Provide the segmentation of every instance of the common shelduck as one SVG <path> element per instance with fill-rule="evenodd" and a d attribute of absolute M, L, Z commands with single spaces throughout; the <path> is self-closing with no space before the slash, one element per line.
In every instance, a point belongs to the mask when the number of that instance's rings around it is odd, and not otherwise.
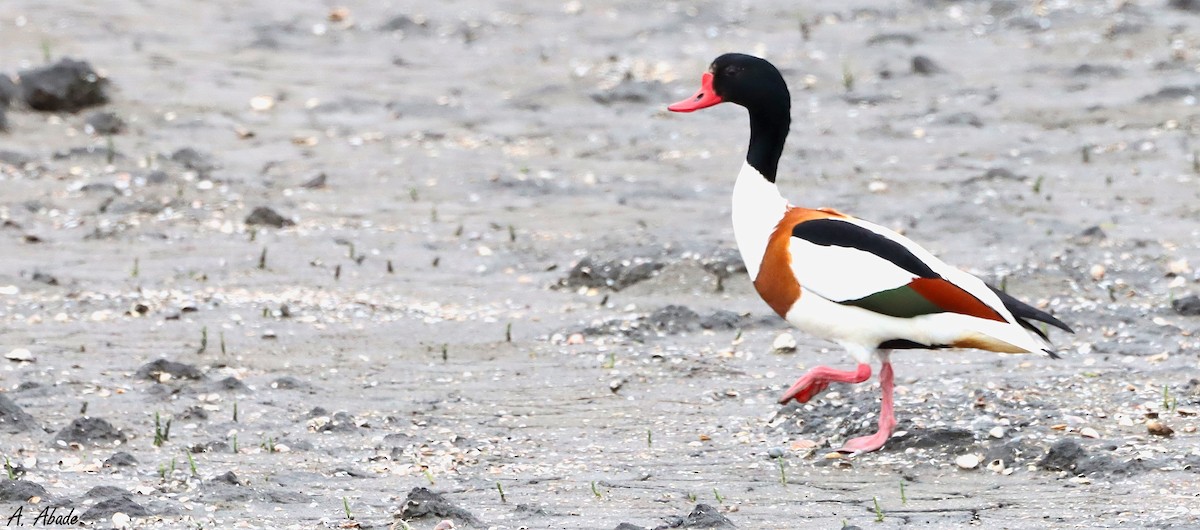
<path fill-rule="evenodd" d="M 778 400 L 807 402 L 833 382 L 860 383 L 870 378 L 872 357 L 879 359 L 882 402 L 877 433 L 848 440 L 838 451 L 856 453 L 881 449 L 894 431 L 892 349 L 972 348 L 1007 353 L 1039 353 L 1057 358 L 1045 334 L 1029 321 L 1039 321 L 1070 332 L 1070 328 L 1055 317 L 1015 299 L 970 274 L 946 264 L 902 234 L 829 208 L 809 209 L 790 205 L 781 195 L 776 184 L 778 163 L 790 128 L 790 92 L 780 72 L 766 60 L 743 54 L 726 54 L 717 58 L 702 76 L 700 89 L 695 95 L 668 107 L 673 112 L 691 112 L 729 101 L 749 110 L 750 138 L 747 156 L 734 185 L 732 212 L 735 241 L 757 292 L 775 312 L 802 331 L 841 344 L 858 364 L 856 370 L 846 371 L 819 365 L 808 370 Z"/>

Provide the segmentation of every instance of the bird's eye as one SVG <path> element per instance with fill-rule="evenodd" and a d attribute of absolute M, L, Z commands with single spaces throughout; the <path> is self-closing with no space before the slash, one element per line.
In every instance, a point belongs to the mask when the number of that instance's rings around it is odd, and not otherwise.
<path fill-rule="evenodd" d="M 739 66 L 735 65 L 728 65 L 724 70 L 724 75 L 731 77 L 735 77 L 739 75 L 742 70 Z"/>

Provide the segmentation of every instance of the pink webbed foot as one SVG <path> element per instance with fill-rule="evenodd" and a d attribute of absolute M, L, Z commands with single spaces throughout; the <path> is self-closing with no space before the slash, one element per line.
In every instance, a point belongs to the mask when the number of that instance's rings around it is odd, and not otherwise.
<path fill-rule="evenodd" d="M 881 408 L 877 432 L 872 435 L 854 438 L 846 442 L 837 452 L 856 454 L 875 451 L 883 447 L 895 429 L 896 423 L 894 415 L 893 395 L 894 385 L 894 376 L 892 367 L 889 362 L 884 362 L 881 368 L 880 375 L 880 382 L 882 393 Z"/>
<path fill-rule="evenodd" d="M 779 400 L 782 405 L 792 399 L 796 400 L 800 403 L 805 403 L 826 389 L 831 382 L 860 383 L 870 378 L 871 372 L 870 364 L 859 364 L 855 371 L 838 370 L 824 366 L 816 366 L 804 374 L 787 390 Z"/>

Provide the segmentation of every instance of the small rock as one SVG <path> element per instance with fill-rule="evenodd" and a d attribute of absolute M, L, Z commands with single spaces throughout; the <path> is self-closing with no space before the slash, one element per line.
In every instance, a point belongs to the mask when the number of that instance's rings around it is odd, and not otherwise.
<path fill-rule="evenodd" d="M 1099 281 L 1104 278 L 1106 274 L 1106 267 L 1101 264 L 1095 264 L 1089 269 L 1089 273 L 1093 280 Z"/>
<path fill-rule="evenodd" d="M 1146 424 L 1147 430 L 1150 434 L 1158 436 L 1168 437 L 1173 435 L 1174 430 L 1161 421 L 1157 420 L 1149 420 Z"/>
<path fill-rule="evenodd" d="M 326 187 L 327 179 L 327 175 L 322 172 L 309 180 L 301 184 L 300 186 L 307 189 L 317 189 Z"/>
<path fill-rule="evenodd" d="M 768 457 L 773 459 L 782 457 L 785 453 L 784 449 L 780 447 L 773 447 L 768 450 Z"/>
<path fill-rule="evenodd" d="M 784 332 L 777 336 L 773 341 L 772 348 L 775 353 L 792 353 L 796 351 L 797 347 L 797 343 L 794 337 L 790 333 Z"/>
<path fill-rule="evenodd" d="M 1100 437 L 1099 433 L 1093 428 L 1089 427 L 1085 427 L 1079 431 L 1080 435 L 1086 438 L 1091 438 L 1095 439 Z"/>
<path fill-rule="evenodd" d="M 279 228 L 295 225 L 295 222 L 290 219 L 284 217 L 269 207 L 259 206 L 254 209 L 245 219 L 246 225 L 264 225 Z"/>
<path fill-rule="evenodd" d="M 121 133 L 125 128 L 125 122 L 113 112 L 103 111 L 99 111 L 91 114 L 85 119 L 85 131 L 91 134 L 102 135 L 107 136 Z"/>
<path fill-rule="evenodd" d="M 974 454 L 959 455 L 955 460 L 955 464 L 962 469 L 974 469 L 980 464 L 980 460 L 978 456 Z"/>
<path fill-rule="evenodd" d="M 627 522 L 623 522 L 617 525 L 614 530 L 648 530 L 644 527 L 640 526 Z"/>
<path fill-rule="evenodd" d="M 912 58 L 911 66 L 914 73 L 928 76 L 945 71 L 935 62 L 931 59 L 925 56 L 917 55 Z"/>
<path fill-rule="evenodd" d="M 991 428 L 988 432 L 988 434 L 991 438 L 995 438 L 999 439 L 1004 437 L 1006 433 L 1005 429 L 1001 426 L 996 426 Z"/>
<path fill-rule="evenodd" d="M 65 111 L 72 112 L 91 106 L 103 104 L 108 101 L 107 90 L 108 81 L 95 72 L 87 62 L 64 58 L 56 64 L 19 72 L 21 97 L 29 107 L 41 111 Z"/>
<path fill-rule="evenodd" d="M 1171 306 L 1178 314 L 1186 316 L 1200 316 L 1200 296 L 1194 295 L 1190 295 L 1173 300 L 1172 299 Z"/>

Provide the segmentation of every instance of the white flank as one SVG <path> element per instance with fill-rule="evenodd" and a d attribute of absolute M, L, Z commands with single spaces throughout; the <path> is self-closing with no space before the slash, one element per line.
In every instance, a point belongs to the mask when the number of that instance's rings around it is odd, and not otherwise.
<path fill-rule="evenodd" d="M 736 242 L 751 279 L 756 280 L 770 237 L 787 210 L 789 204 L 781 195 L 776 185 L 768 181 L 750 163 L 744 163 L 734 187 L 732 210 L 732 217 Z"/>
<path fill-rule="evenodd" d="M 851 247 L 817 245 L 800 238 L 793 237 L 790 241 L 791 263 L 794 274 L 801 285 L 830 300 L 840 302 L 855 300 L 877 293 L 906 285 L 917 276 L 874 254 Z"/>

